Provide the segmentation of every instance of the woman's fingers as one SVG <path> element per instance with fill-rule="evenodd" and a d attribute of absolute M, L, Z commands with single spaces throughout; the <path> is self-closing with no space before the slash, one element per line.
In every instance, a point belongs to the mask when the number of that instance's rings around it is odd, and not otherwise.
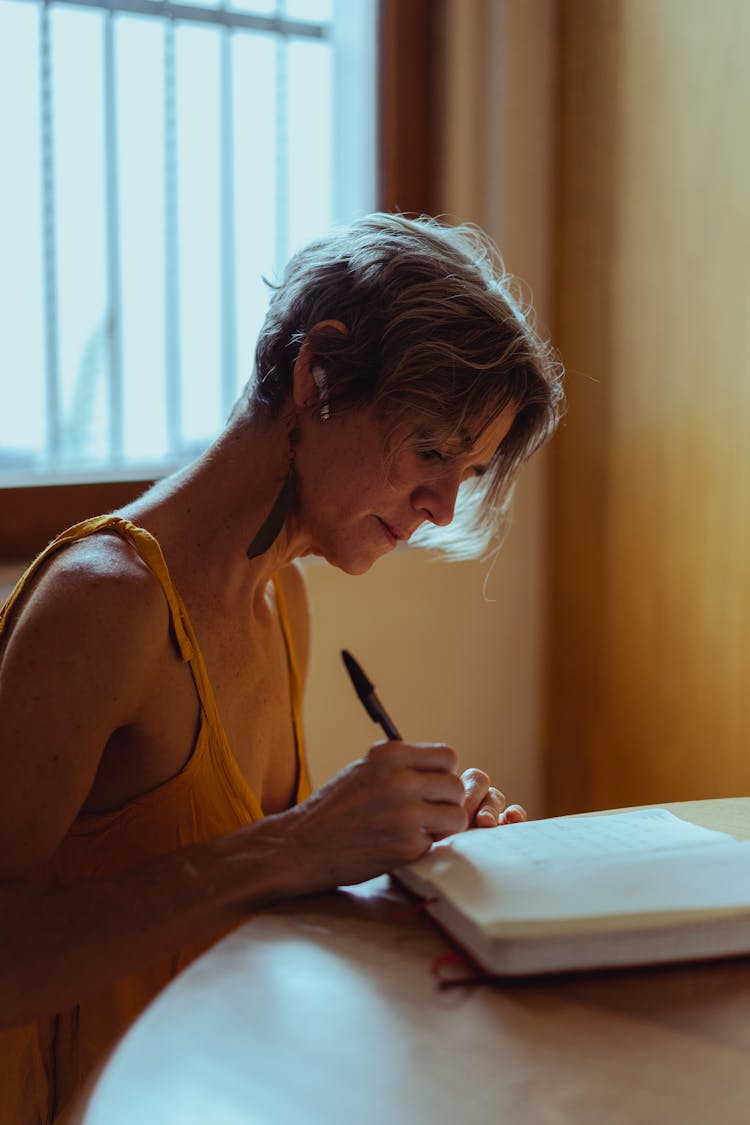
<path fill-rule="evenodd" d="M 498 824 L 503 824 L 520 823 L 525 821 L 529 818 L 524 808 L 517 804 L 512 804 L 505 808 L 498 819 Z"/>
<path fill-rule="evenodd" d="M 494 827 L 498 825 L 523 822 L 528 818 L 525 810 L 518 804 L 506 805 L 506 799 L 503 793 L 491 784 L 489 776 L 479 769 L 469 769 L 464 772 L 461 779 L 465 790 L 465 807 L 470 824 L 479 827 Z"/>

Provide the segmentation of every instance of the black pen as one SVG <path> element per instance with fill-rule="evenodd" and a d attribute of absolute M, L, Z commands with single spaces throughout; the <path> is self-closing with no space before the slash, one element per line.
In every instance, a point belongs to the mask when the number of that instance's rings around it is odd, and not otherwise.
<path fill-rule="evenodd" d="M 401 740 L 401 736 L 376 694 L 373 685 L 369 680 L 361 667 L 348 650 L 342 650 L 341 655 L 357 694 L 371 718 L 380 725 L 387 737 L 392 740 Z"/>

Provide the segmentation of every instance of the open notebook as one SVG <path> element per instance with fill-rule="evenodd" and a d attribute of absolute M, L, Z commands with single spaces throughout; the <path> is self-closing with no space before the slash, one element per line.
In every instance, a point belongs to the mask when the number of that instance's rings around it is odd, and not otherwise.
<path fill-rule="evenodd" d="M 428 902 L 428 913 L 489 973 L 509 976 L 721 957 L 750 952 L 750 843 L 683 821 L 662 808 L 590 817 L 564 817 L 463 833 L 436 843 L 424 858 L 393 873 L 398 880 Z"/>

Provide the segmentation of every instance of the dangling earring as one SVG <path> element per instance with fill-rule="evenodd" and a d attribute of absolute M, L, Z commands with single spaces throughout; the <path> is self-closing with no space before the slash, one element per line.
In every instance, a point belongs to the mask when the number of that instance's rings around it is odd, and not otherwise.
<path fill-rule="evenodd" d="M 247 549 L 247 559 L 252 559 L 265 553 L 275 541 L 279 535 L 293 503 L 296 489 L 294 434 L 290 435 L 291 446 L 288 471 L 283 485 L 268 515 L 263 522 Z"/>

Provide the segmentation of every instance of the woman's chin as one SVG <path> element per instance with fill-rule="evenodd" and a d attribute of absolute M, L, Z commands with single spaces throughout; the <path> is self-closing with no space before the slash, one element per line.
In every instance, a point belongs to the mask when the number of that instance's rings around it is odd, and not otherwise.
<path fill-rule="evenodd" d="M 359 576 L 368 572 L 377 560 L 373 558 L 365 559 L 359 558 L 355 560 L 345 560 L 331 563 L 343 572 L 351 576 Z"/>
<path fill-rule="evenodd" d="M 362 551 L 354 552 L 333 553 L 324 556 L 329 564 L 351 576 L 359 576 L 368 572 L 381 556 L 371 552 Z"/>

